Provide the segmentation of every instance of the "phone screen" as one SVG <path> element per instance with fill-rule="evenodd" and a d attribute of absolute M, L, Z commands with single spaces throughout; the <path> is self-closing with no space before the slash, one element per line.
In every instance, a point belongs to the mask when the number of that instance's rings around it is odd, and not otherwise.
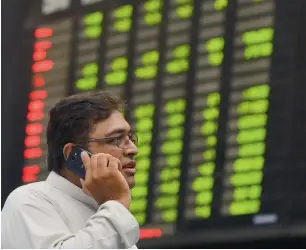
<path fill-rule="evenodd" d="M 67 159 L 66 166 L 66 168 L 81 178 L 85 180 L 85 178 L 86 170 L 81 158 L 81 155 L 82 151 L 86 151 L 89 155 L 89 156 L 93 155 L 89 152 L 79 147 L 73 147 L 73 148 Z"/>

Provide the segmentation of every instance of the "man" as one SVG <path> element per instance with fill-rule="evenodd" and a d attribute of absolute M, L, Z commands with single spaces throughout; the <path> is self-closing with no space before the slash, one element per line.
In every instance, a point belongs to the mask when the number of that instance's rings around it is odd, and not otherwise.
<path fill-rule="evenodd" d="M 130 188 L 134 187 L 135 162 L 134 158 L 138 151 L 136 145 L 136 138 L 129 125 L 120 112 L 121 108 L 119 101 L 106 92 L 94 92 L 71 96 L 62 100 L 51 109 L 47 131 L 48 157 L 48 168 L 50 173 L 46 181 L 34 183 L 22 186 L 12 192 L 5 203 L 2 213 L 2 248 L 132 248 L 136 248 L 136 244 L 139 238 L 139 224 L 128 210 L 131 202 Z M 66 161 L 72 149 L 76 145 L 93 154 L 91 158 L 84 150 L 81 155 L 86 171 L 85 181 L 81 179 L 65 167 Z"/>

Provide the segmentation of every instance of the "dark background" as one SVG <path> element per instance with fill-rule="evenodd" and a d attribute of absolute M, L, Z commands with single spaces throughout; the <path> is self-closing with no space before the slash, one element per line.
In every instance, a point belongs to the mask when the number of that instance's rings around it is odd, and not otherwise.
<path fill-rule="evenodd" d="M 31 51 L 25 49 L 25 45 L 22 40 L 22 25 L 28 9 L 28 1 L 20 0 L 10 0 L 2 2 L 2 90 L 2 146 L 1 193 L 1 206 L 2 208 L 6 198 L 11 191 L 22 184 L 20 177 L 22 173 L 24 142 L 19 139 L 25 136 L 24 126 L 26 122 L 26 113 L 28 100 L 27 95 L 30 91 L 30 87 L 27 83 L 31 76 L 30 62 L 31 56 Z M 299 133 L 299 131 L 304 130 L 306 125 L 305 119 L 300 119 L 303 114 L 306 118 L 305 107 L 305 97 L 306 89 L 305 85 L 306 69 L 306 30 L 304 25 L 306 24 L 306 0 L 304 3 L 303 16 L 305 20 L 301 20 L 301 25 L 297 28 L 301 31 L 299 36 L 297 49 L 300 56 L 296 65 L 294 65 L 296 79 L 295 98 L 293 105 L 298 108 L 296 112 L 293 116 L 292 124 L 295 129 L 292 133 L 292 137 L 296 139 L 291 154 L 302 162 L 305 152 L 305 138 L 304 133 Z M 168 244 L 160 246 L 168 248 L 296 248 L 305 246 L 306 239 L 302 237 L 276 237 L 260 241 L 244 240 L 238 243 L 232 242 L 221 242 L 208 244 L 204 244 L 197 242 L 182 243 L 175 240 Z M 143 247 L 150 247 L 147 242 Z M 305 209 L 306 211 L 306 205 L 302 204 Z"/>

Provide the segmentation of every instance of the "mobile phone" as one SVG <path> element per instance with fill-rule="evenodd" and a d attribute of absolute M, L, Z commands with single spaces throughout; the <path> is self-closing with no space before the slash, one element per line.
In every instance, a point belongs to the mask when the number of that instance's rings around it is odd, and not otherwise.
<path fill-rule="evenodd" d="M 79 147 L 73 147 L 73 148 L 67 159 L 66 166 L 66 168 L 81 178 L 85 180 L 85 178 L 86 170 L 81 158 L 81 155 L 82 151 L 86 151 L 89 154 L 90 158 L 92 154 L 89 152 Z"/>

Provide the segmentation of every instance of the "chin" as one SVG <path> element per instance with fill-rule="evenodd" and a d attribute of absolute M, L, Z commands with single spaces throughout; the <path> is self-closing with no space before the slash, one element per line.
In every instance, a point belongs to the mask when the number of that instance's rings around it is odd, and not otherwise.
<path fill-rule="evenodd" d="M 125 178 L 131 190 L 135 185 L 135 180 L 134 176 L 126 176 Z"/>

